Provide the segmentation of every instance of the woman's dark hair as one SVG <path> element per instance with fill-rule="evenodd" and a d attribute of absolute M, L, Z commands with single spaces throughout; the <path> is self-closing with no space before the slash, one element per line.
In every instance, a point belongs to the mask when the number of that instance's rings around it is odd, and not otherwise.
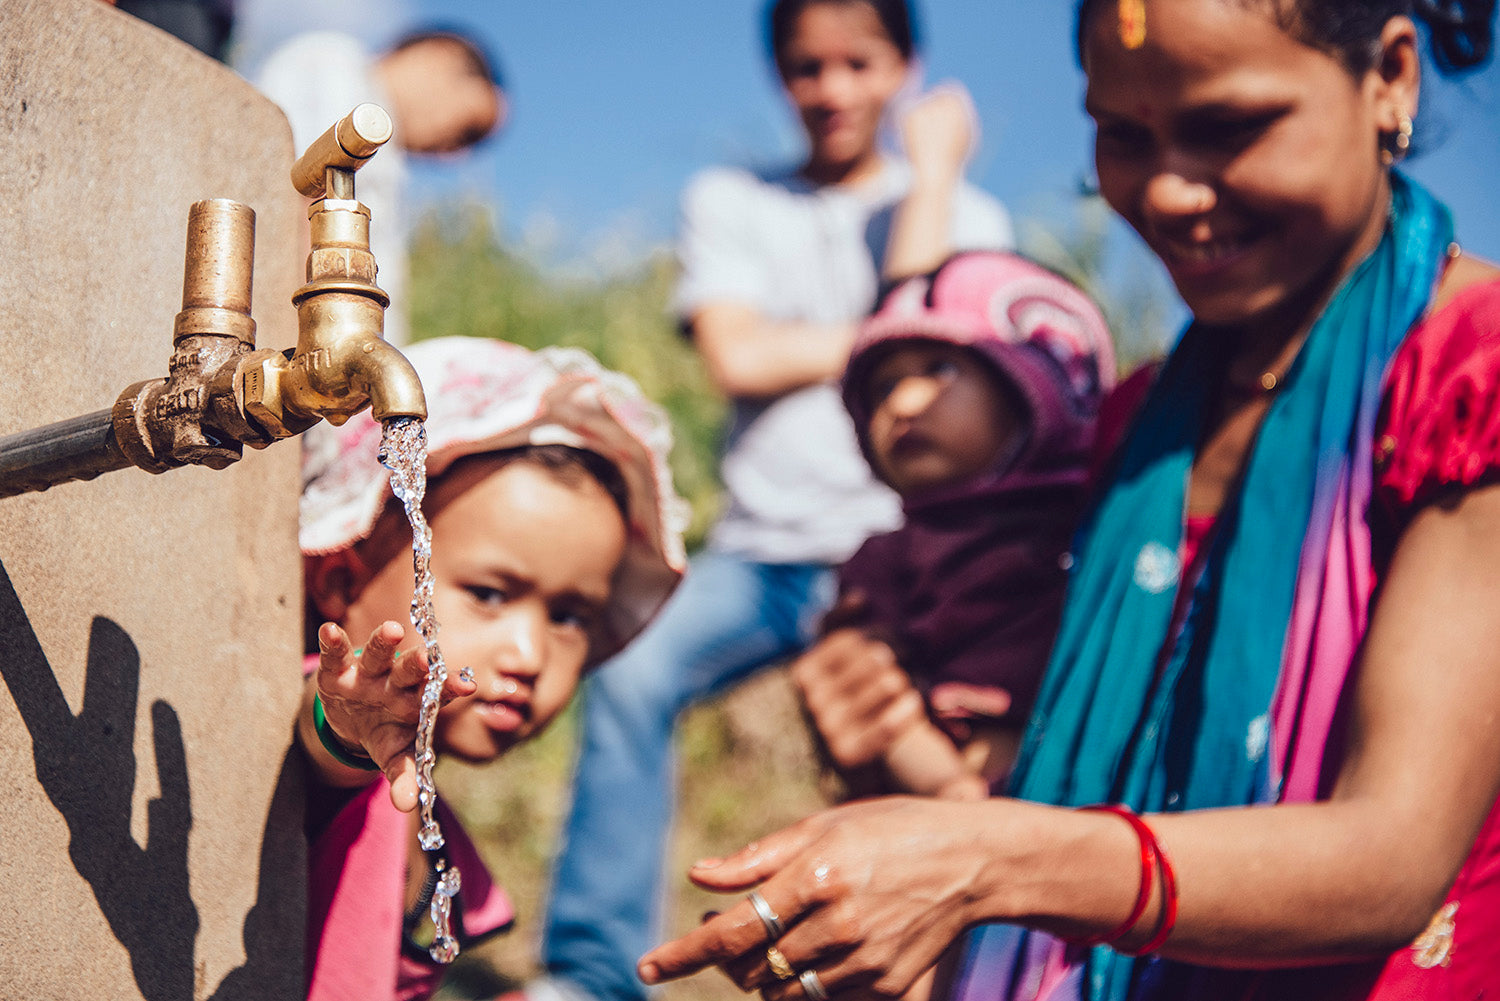
<path fill-rule="evenodd" d="M 799 16 L 808 8 L 819 4 L 863 5 L 869 7 L 876 15 L 885 33 L 898 50 L 904 60 L 910 60 L 917 46 L 917 30 L 915 17 L 908 0 L 773 0 L 767 14 L 767 44 L 772 59 L 779 67 L 781 53 L 793 35 Z"/>
<path fill-rule="evenodd" d="M 1427 25 L 1433 56 L 1440 71 L 1458 72 L 1482 66 L 1492 55 L 1497 0 L 1240 0 L 1241 3 L 1273 6 L 1289 31 L 1310 45 L 1338 55 L 1353 73 L 1362 73 L 1372 68 L 1378 55 L 1378 43 L 1382 29 L 1391 18 L 1405 15 Z M 1081 63 L 1088 22 L 1102 0 L 1081 0 L 1078 7 L 1076 44 Z"/>

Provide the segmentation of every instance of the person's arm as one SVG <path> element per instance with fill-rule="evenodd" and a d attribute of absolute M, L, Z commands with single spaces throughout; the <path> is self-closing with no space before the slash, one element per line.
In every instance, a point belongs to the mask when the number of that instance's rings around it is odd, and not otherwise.
<path fill-rule="evenodd" d="M 1163 954 L 1218 966 L 1276 967 L 1379 956 L 1413 940 L 1440 904 L 1500 790 L 1500 617 L 1500 487 L 1485 487 L 1417 514 L 1398 545 L 1367 635 L 1355 681 L 1351 742 L 1330 801 L 1161 815 L 1148 818 L 1174 862 L 1180 888 L 1180 918 Z M 895 997 L 965 928 L 984 921 L 1022 923 L 1068 935 L 1109 931 L 1128 914 L 1140 883 L 1136 835 L 1119 818 L 999 799 L 970 804 L 894 798 L 837 808 L 765 838 L 728 859 L 702 862 L 689 873 L 694 882 L 713 891 L 740 892 L 756 886 L 790 929 L 777 945 L 796 969 L 814 969 L 832 996 L 858 989 Z M 765 936 L 754 910 L 744 901 L 694 931 L 647 954 L 639 970 L 648 983 L 679 977 L 709 964 L 725 965 L 743 988 L 762 988 L 770 1000 L 802 997 L 800 988 L 776 983 L 758 954 Z M 1145 945 L 1161 907 L 1159 883 L 1146 914 L 1120 947 Z"/>
<path fill-rule="evenodd" d="M 967 91 L 958 83 L 947 83 L 925 95 L 902 116 L 901 137 L 912 171 L 911 188 L 895 210 L 882 269 L 883 278 L 890 281 L 934 271 L 953 251 L 954 200 L 963 181 L 963 170 L 975 143 L 975 114 Z"/>
<path fill-rule="evenodd" d="M 977 800 L 989 796 L 989 786 L 944 732 L 925 718 L 920 725 L 909 730 L 887 748 L 883 755 L 884 764 L 893 781 L 900 789 L 915 795 L 954 800 Z"/>
<path fill-rule="evenodd" d="M 342 628 L 327 622 L 319 630 L 320 661 L 318 670 L 308 679 L 295 727 L 296 738 L 321 784 L 343 788 L 365 785 L 382 773 L 390 781 L 392 802 L 399 810 L 410 811 L 418 805 L 414 739 L 428 665 L 425 650 L 397 651 L 406 633 L 400 624 L 389 620 L 376 629 L 362 649 L 356 650 Z M 375 769 L 357 768 L 338 760 L 316 731 L 314 695 L 323 706 L 327 739 L 335 742 L 347 758 L 369 758 Z M 475 686 L 449 674 L 441 697 L 444 704 L 456 697 L 473 694 Z"/>
<path fill-rule="evenodd" d="M 686 323 L 714 385 L 727 396 L 741 398 L 772 398 L 806 386 L 838 378 L 845 367 L 856 329 L 854 324 L 820 324 L 772 321 L 754 307 L 730 300 L 710 302 L 695 310 Z"/>
<path fill-rule="evenodd" d="M 735 398 L 773 398 L 799 388 L 837 378 L 843 371 L 854 336 L 854 323 L 816 324 L 794 317 L 776 318 L 766 304 L 780 302 L 773 258 L 779 251 L 780 234 L 767 219 L 763 181 L 743 171 L 713 168 L 693 178 L 682 196 L 676 252 L 680 271 L 671 306 L 703 358 L 708 374 L 722 393 Z"/>

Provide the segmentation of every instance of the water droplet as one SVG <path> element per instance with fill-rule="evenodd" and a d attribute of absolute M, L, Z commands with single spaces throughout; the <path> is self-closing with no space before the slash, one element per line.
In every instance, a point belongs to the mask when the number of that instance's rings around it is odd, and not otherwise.
<path fill-rule="evenodd" d="M 454 898 L 461 888 L 461 876 L 457 867 L 449 867 L 441 860 L 436 867 L 441 875 L 432 895 L 429 913 L 435 929 L 435 939 L 428 952 L 436 962 L 446 964 L 452 962 L 459 953 L 459 946 L 451 931 L 451 912 Z"/>

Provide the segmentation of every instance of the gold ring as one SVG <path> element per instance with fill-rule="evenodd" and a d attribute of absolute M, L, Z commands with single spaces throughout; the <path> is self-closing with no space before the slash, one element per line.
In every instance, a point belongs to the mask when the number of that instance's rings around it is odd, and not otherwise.
<path fill-rule="evenodd" d="M 780 980 L 784 981 L 789 980 L 796 976 L 796 972 L 785 956 L 776 946 L 772 945 L 767 948 L 766 956 L 771 972 Z"/>

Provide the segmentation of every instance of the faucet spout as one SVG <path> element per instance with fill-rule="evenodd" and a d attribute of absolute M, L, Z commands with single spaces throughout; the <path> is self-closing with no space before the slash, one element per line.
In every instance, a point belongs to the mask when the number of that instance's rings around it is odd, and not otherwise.
<path fill-rule="evenodd" d="M 364 355 L 365 363 L 361 368 L 360 380 L 368 386 L 368 394 L 372 417 L 381 422 L 394 417 L 410 417 L 425 419 L 427 415 L 424 390 L 413 366 L 399 350 L 384 340 L 378 340 L 368 346 Z"/>

